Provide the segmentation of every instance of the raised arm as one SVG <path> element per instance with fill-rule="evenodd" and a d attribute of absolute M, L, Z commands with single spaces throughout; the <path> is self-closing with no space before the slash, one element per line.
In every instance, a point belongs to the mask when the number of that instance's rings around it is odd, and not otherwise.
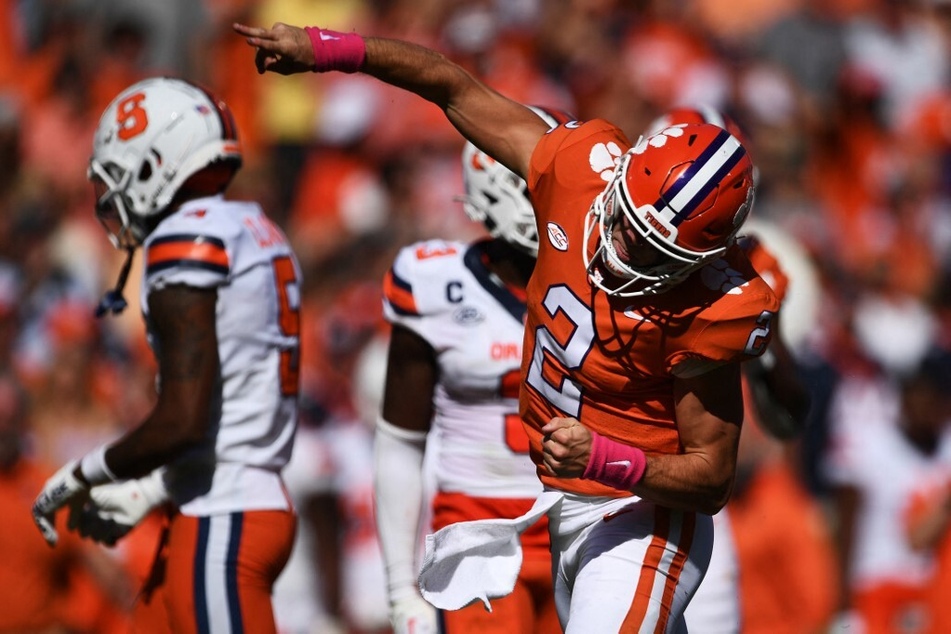
<path fill-rule="evenodd" d="M 523 178 L 527 175 L 531 155 L 538 141 L 549 126 L 528 108 L 502 95 L 438 52 L 409 42 L 311 28 L 305 29 L 277 22 L 271 29 L 234 24 L 232 28 L 257 49 L 255 61 L 259 73 L 272 72 L 285 75 L 310 71 L 323 72 L 334 70 L 349 72 L 359 71 L 394 86 L 416 94 L 441 108 L 449 120 L 465 138 Z"/>

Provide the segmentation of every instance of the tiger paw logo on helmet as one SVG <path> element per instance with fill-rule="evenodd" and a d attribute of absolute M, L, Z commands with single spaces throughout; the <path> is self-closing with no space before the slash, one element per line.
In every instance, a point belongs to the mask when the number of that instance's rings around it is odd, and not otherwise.
<path fill-rule="evenodd" d="M 622 149 L 614 142 L 606 143 L 599 143 L 593 146 L 589 154 L 589 164 L 592 170 L 600 175 L 605 182 L 609 182 L 613 178 L 615 170 L 619 164 L 623 153 Z"/>
<path fill-rule="evenodd" d="M 685 124 L 677 124 L 666 128 L 646 138 L 642 137 L 632 150 L 633 154 L 642 154 L 649 146 L 657 148 L 662 147 L 666 144 L 669 138 L 678 138 L 683 136 Z"/>

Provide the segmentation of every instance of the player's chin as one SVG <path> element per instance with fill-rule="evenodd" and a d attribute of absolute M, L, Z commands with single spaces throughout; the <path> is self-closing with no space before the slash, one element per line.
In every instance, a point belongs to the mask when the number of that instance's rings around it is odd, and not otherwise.
<path fill-rule="evenodd" d="M 598 268 L 602 278 L 602 285 L 607 288 L 612 289 L 619 289 L 623 288 L 625 292 L 637 292 L 642 291 L 652 284 L 648 279 L 639 279 L 635 280 L 628 274 L 611 265 L 605 261 L 601 261 Z"/>

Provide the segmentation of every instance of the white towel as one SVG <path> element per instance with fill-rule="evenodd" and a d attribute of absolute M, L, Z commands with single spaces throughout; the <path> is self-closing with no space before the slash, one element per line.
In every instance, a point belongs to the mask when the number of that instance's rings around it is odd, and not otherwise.
<path fill-rule="evenodd" d="M 419 577 L 419 586 L 423 597 L 436 608 L 455 611 L 479 599 L 483 602 L 487 610 L 491 612 L 490 599 L 505 597 L 512 592 L 522 563 L 522 552 L 519 535 L 537 521 L 562 499 L 563 493 L 545 492 L 540 495 L 531 509 L 519 518 L 476 520 L 451 524 L 426 537 L 425 556 Z"/>

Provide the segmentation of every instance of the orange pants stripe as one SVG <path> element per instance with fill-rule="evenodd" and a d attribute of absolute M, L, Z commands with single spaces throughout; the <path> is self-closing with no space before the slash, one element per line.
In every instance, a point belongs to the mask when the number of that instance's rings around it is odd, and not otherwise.
<path fill-rule="evenodd" d="M 565 496 L 558 512 L 550 516 L 555 572 L 555 594 L 560 618 L 566 634 L 585 634 L 591 632 L 679 634 L 686 631 L 682 612 L 698 587 L 709 564 L 713 541 L 712 518 L 694 513 L 673 511 L 633 497 L 614 500 Z"/>
<path fill-rule="evenodd" d="M 146 634 L 220 634 L 257 633 L 270 634 L 276 632 L 270 597 L 272 586 L 286 563 L 292 549 L 296 524 L 295 515 L 289 511 L 250 511 L 191 518 L 177 513 L 171 518 L 149 579 L 137 601 L 133 617 L 135 632 Z"/>

